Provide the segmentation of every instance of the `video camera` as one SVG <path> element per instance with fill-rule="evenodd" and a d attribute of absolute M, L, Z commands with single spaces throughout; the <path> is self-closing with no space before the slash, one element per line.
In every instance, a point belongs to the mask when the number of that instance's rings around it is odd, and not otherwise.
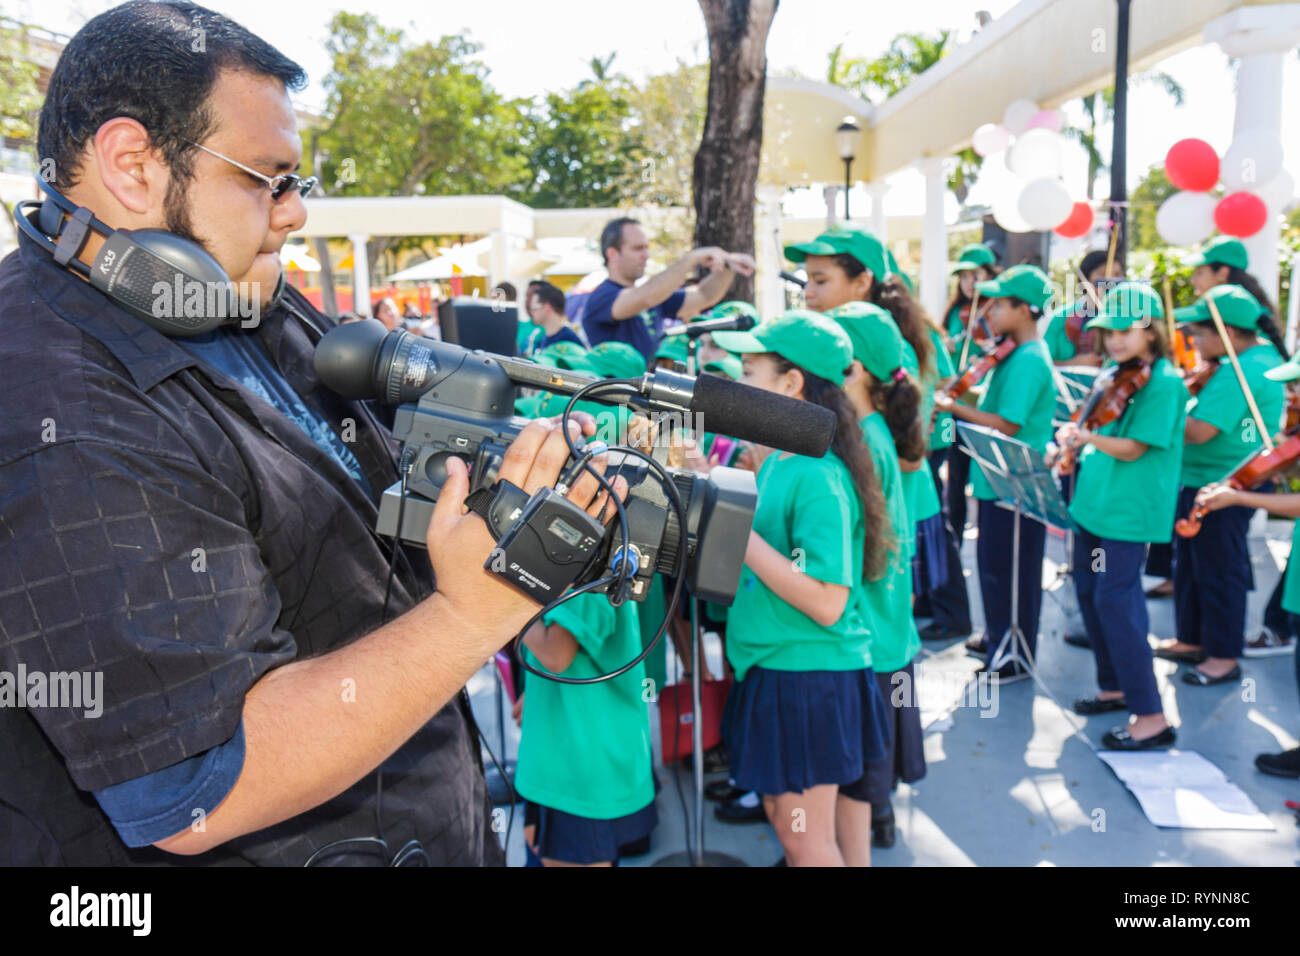
<path fill-rule="evenodd" d="M 686 580 L 696 598 L 729 605 L 734 598 L 756 503 L 754 474 L 734 468 L 714 468 L 709 475 L 673 468 L 631 447 L 609 449 L 606 481 L 623 476 L 630 488 L 616 520 L 604 527 L 552 488 L 529 495 L 496 477 L 506 448 L 530 421 L 513 413 L 520 385 L 574 397 L 616 406 L 623 405 L 660 416 L 694 416 L 715 432 L 813 456 L 824 455 L 833 435 L 834 415 L 822 408 L 708 375 L 696 377 L 660 370 L 633 379 L 603 380 L 387 329 L 375 319 L 341 325 L 327 333 L 318 344 L 313 364 L 322 382 L 344 397 L 397 405 L 392 433 L 403 443 L 404 478 L 383 492 L 376 530 L 422 546 L 450 455 L 469 463 L 471 492 L 465 503 L 483 515 L 499 547 L 484 566 L 543 605 L 557 599 L 571 586 L 604 591 L 616 602 L 645 599 L 654 573 L 675 574 L 684 558 Z M 576 445 L 563 481 L 571 483 L 589 458 L 606 450 L 600 442 L 586 441 Z"/>

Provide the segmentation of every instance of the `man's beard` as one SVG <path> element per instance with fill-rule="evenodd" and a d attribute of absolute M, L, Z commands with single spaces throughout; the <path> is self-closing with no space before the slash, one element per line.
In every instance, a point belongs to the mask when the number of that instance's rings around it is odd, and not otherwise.
<path fill-rule="evenodd" d="M 170 179 L 164 203 L 165 223 L 168 231 L 202 246 L 202 240 L 194 233 L 183 187 L 178 177 L 174 176 Z"/>

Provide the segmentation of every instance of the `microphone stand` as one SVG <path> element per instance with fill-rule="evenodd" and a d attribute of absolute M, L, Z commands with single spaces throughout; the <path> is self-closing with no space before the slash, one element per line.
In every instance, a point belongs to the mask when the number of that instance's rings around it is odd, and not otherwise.
<path fill-rule="evenodd" d="M 692 852 L 674 852 L 656 860 L 653 866 L 742 867 L 746 865 L 742 860 L 724 853 L 704 850 L 704 758 L 702 736 L 702 670 L 703 652 L 698 600 L 692 595 L 689 599 L 692 667 L 691 676 L 692 708 L 692 771 L 694 798 L 694 819 L 684 821 L 684 825 L 693 828 Z M 699 338 L 691 335 L 688 339 L 688 374 L 696 374 L 696 354 Z M 675 613 L 676 608 L 668 608 L 667 613 Z"/>

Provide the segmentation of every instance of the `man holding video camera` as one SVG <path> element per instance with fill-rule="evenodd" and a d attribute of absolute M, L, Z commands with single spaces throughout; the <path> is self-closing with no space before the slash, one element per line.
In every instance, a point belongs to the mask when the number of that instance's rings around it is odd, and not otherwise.
<path fill-rule="evenodd" d="M 96 16 L 72 39 L 54 70 L 40 121 L 39 157 L 53 163 L 53 188 L 115 230 L 163 229 L 201 244 L 234 281 L 262 291 L 260 318 L 186 339 L 169 337 L 129 313 L 26 236 L 0 267 L 0 404 L 0 672 L 103 675 L 99 715 L 45 701 L 0 708 L 0 863 L 98 865 L 196 863 L 285 865 L 501 862 L 464 683 L 538 608 L 481 568 L 494 544 L 481 518 L 461 508 L 469 486 L 463 464 L 454 459 L 428 529 L 426 555 L 376 535 L 377 494 L 398 479 L 394 443 L 364 403 L 343 399 L 322 386 L 312 369 L 313 345 L 333 323 L 291 288 L 276 302 L 280 246 L 305 220 L 299 138 L 289 94 L 306 80 L 298 66 L 235 23 L 200 6 L 141 1 Z M 500 475 L 529 491 L 555 483 L 569 452 L 557 425 L 531 423 L 507 453 Z M 604 508 L 594 478 L 583 474 L 567 496 L 594 515 Z M 94 234 L 76 258 L 91 263 L 105 238 Z"/>

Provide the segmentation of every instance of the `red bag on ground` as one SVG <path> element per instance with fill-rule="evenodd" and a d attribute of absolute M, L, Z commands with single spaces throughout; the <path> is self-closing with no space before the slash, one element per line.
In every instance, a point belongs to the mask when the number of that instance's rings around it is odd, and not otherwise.
<path fill-rule="evenodd" d="M 693 753 L 693 722 L 692 691 L 690 681 L 664 687 L 658 699 L 664 765 L 668 765 Z M 701 705 L 703 723 L 701 729 L 703 747 L 707 752 L 721 742 L 721 721 L 731 682 L 723 680 L 704 681 L 701 686 Z"/>

